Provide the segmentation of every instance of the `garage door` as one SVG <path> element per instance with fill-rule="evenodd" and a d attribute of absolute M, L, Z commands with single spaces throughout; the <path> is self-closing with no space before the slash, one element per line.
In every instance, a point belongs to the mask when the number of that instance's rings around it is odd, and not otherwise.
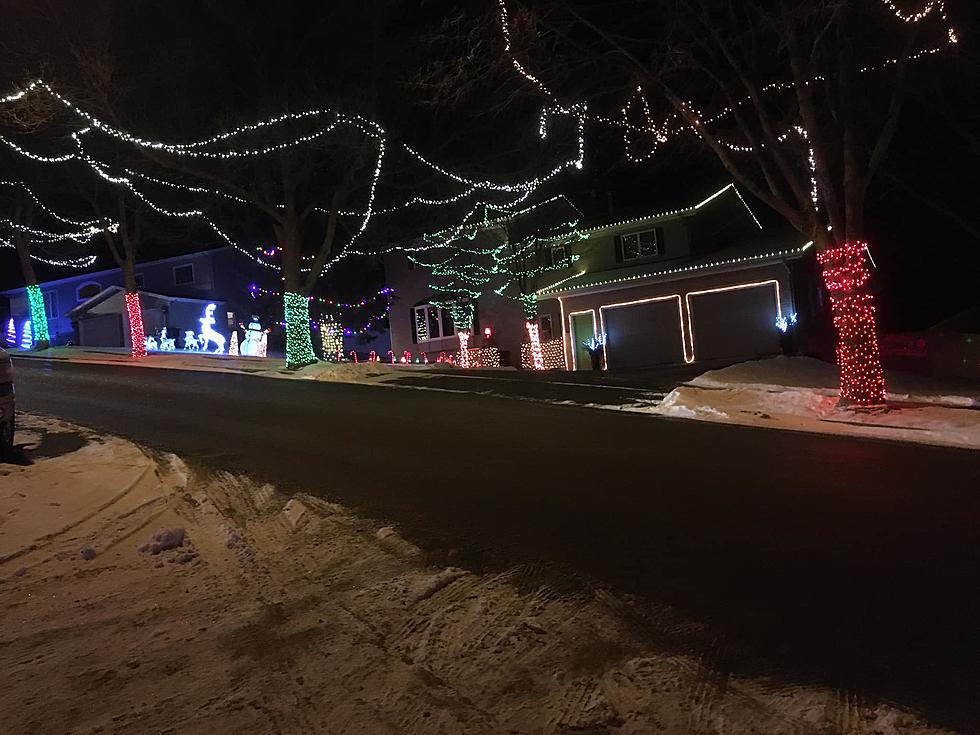
<path fill-rule="evenodd" d="M 778 315 L 775 282 L 769 282 L 761 285 L 725 291 L 689 295 L 695 355 L 696 360 L 704 360 L 720 358 L 742 358 L 777 353 L 780 349 L 779 338 L 775 322 Z"/>
<path fill-rule="evenodd" d="M 605 326 L 607 358 L 609 369 L 635 368 L 683 361 L 683 346 L 677 298 L 625 306 L 607 307 L 602 308 L 602 316 Z"/>
<path fill-rule="evenodd" d="M 124 347 L 124 343 L 122 323 L 122 315 L 113 313 L 88 316 L 79 320 L 79 343 L 84 346 L 113 347 Z"/>

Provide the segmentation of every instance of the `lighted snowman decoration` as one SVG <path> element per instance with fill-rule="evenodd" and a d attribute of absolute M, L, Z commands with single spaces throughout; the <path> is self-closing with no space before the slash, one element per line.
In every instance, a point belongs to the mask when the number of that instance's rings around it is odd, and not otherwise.
<path fill-rule="evenodd" d="M 266 337 L 266 333 L 262 328 L 257 316 L 253 315 L 251 320 L 245 330 L 245 336 L 240 346 L 240 354 L 243 356 L 255 357 L 264 356 L 263 348 Z"/>

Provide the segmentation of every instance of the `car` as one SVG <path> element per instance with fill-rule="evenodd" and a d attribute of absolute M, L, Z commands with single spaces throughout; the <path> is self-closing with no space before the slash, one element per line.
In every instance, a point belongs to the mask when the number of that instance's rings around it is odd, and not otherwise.
<path fill-rule="evenodd" d="M 13 444 L 15 421 L 15 403 L 13 369 L 11 358 L 5 350 L 0 349 L 0 450 L 11 448 Z"/>

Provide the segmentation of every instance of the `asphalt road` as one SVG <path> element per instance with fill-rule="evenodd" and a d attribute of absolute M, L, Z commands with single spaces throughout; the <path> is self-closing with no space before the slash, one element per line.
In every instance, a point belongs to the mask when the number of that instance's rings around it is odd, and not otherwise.
<path fill-rule="evenodd" d="M 724 639 L 705 642 L 705 655 L 720 670 L 765 674 L 790 682 L 822 683 L 856 695 L 882 697 L 921 709 L 930 720 L 968 731 L 980 725 L 980 452 L 718 425 L 458 393 L 265 379 L 247 376 L 69 364 L 15 358 L 19 409 L 58 416 L 174 452 L 201 466 L 252 473 L 286 490 L 301 489 L 341 502 L 376 520 L 394 523 L 436 561 L 493 570 L 524 564 L 532 583 L 587 588 L 594 583 L 668 605 L 721 631 Z"/>

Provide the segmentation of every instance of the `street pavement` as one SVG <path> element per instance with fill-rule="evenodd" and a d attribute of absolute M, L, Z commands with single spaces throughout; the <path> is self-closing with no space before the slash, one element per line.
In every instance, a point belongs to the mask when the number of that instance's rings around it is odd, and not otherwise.
<path fill-rule="evenodd" d="M 529 584 L 546 584 L 578 595 L 602 586 L 668 605 L 720 634 L 686 641 L 716 670 L 826 685 L 852 696 L 877 696 L 920 709 L 931 721 L 968 731 L 980 726 L 980 583 L 980 452 L 713 424 L 504 398 L 510 391 L 530 399 L 520 381 L 445 377 L 442 391 L 420 390 L 418 385 L 384 387 L 267 379 L 251 376 L 73 364 L 15 358 L 19 410 L 51 414 L 179 454 L 197 468 L 251 473 L 282 488 L 316 493 L 379 521 L 395 524 L 434 561 L 490 571 L 521 566 Z M 565 399 L 584 404 L 608 389 L 565 385 Z"/>

